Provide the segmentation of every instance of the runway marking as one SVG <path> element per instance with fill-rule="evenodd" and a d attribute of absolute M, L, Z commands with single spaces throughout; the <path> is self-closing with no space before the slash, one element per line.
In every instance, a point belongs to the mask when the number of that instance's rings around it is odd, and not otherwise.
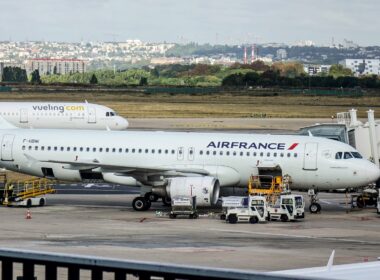
<path fill-rule="evenodd" d="M 303 235 L 284 234 L 278 233 L 257 232 L 253 231 L 235 230 L 227 230 L 221 229 L 211 228 L 207 230 L 224 232 L 237 233 L 242 233 L 249 234 L 262 235 L 269 236 L 286 237 L 295 238 L 323 240 L 348 242 L 364 244 L 375 244 L 380 245 L 380 242 L 372 241 L 367 241 L 352 239 L 340 238 L 326 237 L 322 237 Z"/>

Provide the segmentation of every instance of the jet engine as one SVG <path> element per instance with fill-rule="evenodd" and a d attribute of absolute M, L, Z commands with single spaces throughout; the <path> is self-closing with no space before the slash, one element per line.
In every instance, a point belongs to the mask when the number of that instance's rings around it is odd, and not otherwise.
<path fill-rule="evenodd" d="M 166 192 L 169 197 L 180 196 L 196 196 L 196 202 L 198 206 L 212 206 L 216 204 L 218 200 L 219 196 L 220 187 L 219 180 L 213 177 L 207 176 L 201 176 L 199 177 L 179 177 L 168 179 L 168 184 L 166 187 Z"/>

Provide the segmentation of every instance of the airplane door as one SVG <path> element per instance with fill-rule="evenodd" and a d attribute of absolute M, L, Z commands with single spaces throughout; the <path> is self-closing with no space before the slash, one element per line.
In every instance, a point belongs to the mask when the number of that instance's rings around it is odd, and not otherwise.
<path fill-rule="evenodd" d="M 96 111 L 94 107 L 88 107 L 88 123 L 96 123 Z"/>
<path fill-rule="evenodd" d="M 13 148 L 14 135 L 4 135 L 2 139 L 1 152 L 1 160 L 6 161 L 13 161 L 12 146 Z"/>
<path fill-rule="evenodd" d="M 190 147 L 188 150 L 188 159 L 189 161 L 193 161 L 194 159 L 194 154 L 195 150 L 194 147 Z"/>
<path fill-rule="evenodd" d="M 20 111 L 20 123 L 28 123 L 28 112 L 27 108 L 21 108 Z"/>
<path fill-rule="evenodd" d="M 183 160 L 184 158 L 184 149 L 183 147 L 179 147 L 177 151 L 177 159 L 179 160 Z"/>
<path fill-rule="evenodd" d="M 306 170 L 317 170 L 317 157 L 318 147 L 318 143 L 306 143 L 305 146 L 304 154 L 304 158 L 303 169 Z"/>

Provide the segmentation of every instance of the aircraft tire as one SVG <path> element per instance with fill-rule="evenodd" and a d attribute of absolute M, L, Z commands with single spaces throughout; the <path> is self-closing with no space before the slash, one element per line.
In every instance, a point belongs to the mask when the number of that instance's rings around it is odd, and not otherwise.
<path fill-rule="evenodd" d="M 46 202 L 44 198 L 40 198 L 39 202 L 39 206 L 41 207 L 45 205 Z"/>
<path fill-rule="evenodd" d="M 358 208 L 363 208 L 364 206 L 364 201 L 363 196 L 359 195 L 361 196 L 358 196 L 356 200 L 356 204 Z"/>
<path fill-rule="evenodd" d="M 162 201 L 165 207 L 166 206 L 171 206 L 171 199 L 169 197 L 165 196 L 166 197 L 162 197 Z"/>
<path fill-rule="evenodd" d="M 321 207 L 319 203 L 312 203 L 309 207 L 309 209 L 310 213 L 315 214 L 320 212 L 321 211 Z"/>
<path fill-rule="evenodd" d="M 149 200 L 150 202 L 154 202 L 158 201 L 159 197 L 159 196 L 151 192 L 149 192 L 144 195 L 145 199 Z"/>
<path fill-rule="evenodd" d="M 150 201 L 147 200 L 143 197 L 137 197 L 133 200 L 132 205 L 133 209 L 136 211 L 144 211 L 149 209 L 150 207 Z"/>
<path fill-rule="evenodd" d="M 226 220 L 226 215 L 225 214 L 221 214 L 220 216 L 220 220 Z"/>

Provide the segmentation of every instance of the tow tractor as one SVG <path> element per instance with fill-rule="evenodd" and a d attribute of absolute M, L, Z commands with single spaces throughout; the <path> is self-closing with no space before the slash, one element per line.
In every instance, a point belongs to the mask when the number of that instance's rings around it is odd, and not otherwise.
<path fill-rule="evenodd" d="M 265 196 L 253 196 L 249 195 L 248 197 L 244 197 L 243 201 L 243 207 L 231 207 L 227 209 L 226 217 L 226 221 L 232 224 L 239 222 L 249 222 L 253 224 L 260 222 L 265 222 L 268 217 L 267 204 Z M 248 203 L 244 203 L 245 201 Z"/>
<path fill-rule="evenodd" d="M 198 218 L 197 206 L 196 201 L 196 196 L 175 196 L 171 198 L 171 203 L 172 209 L 169 215 L 170 219 L 174 219 L 179 215 L 187 216 L 191 219 L 195 219 Z"/>
<path fill-rule="evenodd" d="M 273 205 L 268 205 L 269 219 L 272 220 L 280 220 L 284 222 L 290 221 L 294 221 L 305 217 L 304 211 L 305 203 L 302 195 L 292 195 L 288 194 L 286 195 L 282 195 L 278 198 L 277 202 Z"/>

